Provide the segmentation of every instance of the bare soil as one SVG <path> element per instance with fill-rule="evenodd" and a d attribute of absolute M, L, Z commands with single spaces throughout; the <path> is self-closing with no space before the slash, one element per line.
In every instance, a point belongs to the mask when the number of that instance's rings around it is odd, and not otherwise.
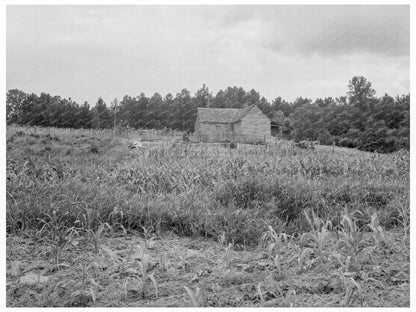
<path fill-rule="evenodd" d="M 63 248 L 58 260 L 52 243 L 45 238 L 27 234 L 7 235 L 7 307 L 47 306 L 134 307 L 165 307 L 186 306 L 237 307 L 254 306 L 277 307 L 337 307 L 345 305 L 346 285 L 338 273 L 339 269 L 334 259 L 325 262 L 309 261 L 309 265 L 302 266 L 298 261 L 299 249 L 296 244 L 290 245 L 283 254 L 280 272 L 260 247 L 254 250 L 238 250 L 210 239 L 182 237 L 167 233 L 162 237 L 144 237 L 137 235 L 103 237 L 100 241 L 97 253 L 89 238 L 73 239 L 72 244 Z M 388 232 L 389 244 L 375 249 L 371 257 L 361 256 L 359 263 L 352 264 L 348 272 L 344 274 L 345 279 L 351 278 L 362 287 L 362 293 L 354 292 L 348 306 L 387 307 L 410 307 L 409 269 L 409 248 L 400 242 L 400 233 Z M 313 253 L 309 260 L 314 259 Z"/>

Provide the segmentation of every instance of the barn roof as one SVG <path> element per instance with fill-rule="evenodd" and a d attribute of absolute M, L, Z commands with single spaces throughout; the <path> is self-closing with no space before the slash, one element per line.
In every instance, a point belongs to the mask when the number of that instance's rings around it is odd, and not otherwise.
<path fill-rule="evenodd" d="M 198 115 L 200 123 L 235 123 L 241 120 L 255 105 L 252 105 L 245 108 L 240 109 L 222 108 L 198 108 Z"/>

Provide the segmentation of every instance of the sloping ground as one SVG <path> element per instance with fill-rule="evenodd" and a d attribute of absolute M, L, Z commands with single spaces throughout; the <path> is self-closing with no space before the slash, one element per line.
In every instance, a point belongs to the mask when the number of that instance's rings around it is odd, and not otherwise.
<path fill-rule="evenodd" d="M 151 237 L 146 239 L 136 236 L 101 238 L 96 254 L 92 243 L 82 239 L 74 239 L 71 244 L 63 248 L 58 260 L 59 266 L 58 270 L 53 244 L 43 239 L 36 239 L 32 236 L 22 237 L 12 235 L 7 237 L 7 307 L 50 306 L 142 307 L 151 306 L 167 307 L 182 306 L 212 306 L 321 307 L 327 306 L 410 307 L 409 275 L 409 265 L 407 247 L 401 244 L 396 233 L 388 233 L 389 244 L 373 251 L 372 257 L 361 255 L 359 264 L 351 264 L 349 269 L 344 271 L 334 258 L 328 258 L 321 264 L 312 252 L 306 260 L 301 258 L 303 250 L 295 242 L 287 244 L 282 254 L 280 271 L 262 248 L 250 251 L 238 251 L 209 239 L 177 237 L 168 233 L 163 237 Z M 362 288 L 360 293 L 357 288 L 348 302 L 348 278 L 352 278 Z"/>
<path fill-rule="evenodd" d="M 139 137 L 121 138 L 102 131 L 7 128 L 7 218 L 7 306 L 14 306 L 262 306 L 409 306 L 409 152 L 402 151 L 389 155 L 372 154 L 349 149 L 318 147 L 313 151 L 296 148 L 291 142 L 280 141 L 272 146 L 239 145 L 236 150 L 222 144 L 182 144 L 169 138 L 141 144 L 143 148 L 129 149 L 128 145 Z M 305 213 L 313 211 L 317 214 L 310 223 L 305 218 Z"/>

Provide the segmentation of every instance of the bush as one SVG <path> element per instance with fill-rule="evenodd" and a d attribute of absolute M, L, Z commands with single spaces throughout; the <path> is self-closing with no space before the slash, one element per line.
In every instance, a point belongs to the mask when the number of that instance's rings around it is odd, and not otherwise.
<path fill-rule="evenodd" d="M 217 191 L 216 198 L 222 205 L 227 206 L 233 203 L 236 207 L 245 209 L 254 208 L 259 204 L 264 203 L 270 195 L 269 187 L 254 178 L 250 178 L 245 180 L 236 182 L 234 181 L 228 181 Z"/>
<path fill-rule="evenodd" d="M 267 220 L 270 223 L 280 223 L 282 219 L 287 224 L 298 221 L 298 219 L 302 214 L 303 210 L 309 207 L 313 207 L 319 210 L 321 206 L 318 200 L 315 199 L 309 186 L 301 180 L 286 179 L 281 181 L 275 178 L 266 181 L 251 177 L 241 181 L 224 183 L 216 192 L 216 200 L 228 209 L 231 207 L 238 209 L 250 210 L 252 214 L 256 211 L 260 211 L 261 219 Z"/>
<path fill-rule="evenodd" d="M 353 139 L 345 137 L 346 138 L 342 138 L 338 141 L 338 145 L 343 147 L 354 148 L 358 146 L 359 144 L 359 143 L 358 139 Z"/>
<path fill-rule="evenodd" d="M 323 145 L 332 145 L 335 141 L 335 139 L 329 132 L 325 131 L 326 132 L 322 132 L 318 135 L 317 140 L 318 141 Z"/>

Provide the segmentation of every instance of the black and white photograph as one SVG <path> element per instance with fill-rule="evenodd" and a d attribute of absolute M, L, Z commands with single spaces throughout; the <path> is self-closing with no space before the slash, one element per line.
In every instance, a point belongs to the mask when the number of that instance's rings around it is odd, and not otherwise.
<path fill-rule="evenodd" d="M 410 266 L 410 173 L 411 23 L 414 5 L 409 2 L 348 4 L 214 3 L 181 4 L 107 3 L 15 3 L 7 0 L 3 7 L 5 81 L 3 118 L 4 132 L 4 272 L 5 308 L 79 307 L 118 308 L 177 307 L 288 308 L 411 307 Z"/>

